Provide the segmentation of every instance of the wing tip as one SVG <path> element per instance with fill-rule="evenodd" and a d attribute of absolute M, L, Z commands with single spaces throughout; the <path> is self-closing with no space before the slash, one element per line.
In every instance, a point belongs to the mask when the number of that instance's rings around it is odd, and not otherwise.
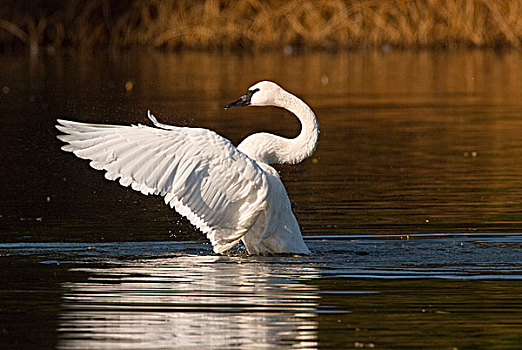
<path fill-rule="evenodd" d="M 151 113 L 150 109 L 148 109 L 147 112 L 147 117 L 151 120 L 153 124 L 157 124 L 158 122 L 157 118 Z"/>

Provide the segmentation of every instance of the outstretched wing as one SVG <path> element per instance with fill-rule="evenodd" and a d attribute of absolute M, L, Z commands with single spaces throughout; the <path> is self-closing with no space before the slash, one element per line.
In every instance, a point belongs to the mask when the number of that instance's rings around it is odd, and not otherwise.
<path fill-rule="evenodd" d="M 119 180 L 120 184 L 146 194 L 157 194 L 163 196 L 166 203 L 172 207 L 207 235 L 214 247 L 214 251 L 220 253 L 229 249 L 237 243 L 255 221 L 260 212 L 264 208 L 268 185 L 264 172 L 256 163 L 234 147 L 230 141 L 207 129 L 168 126 L 158 123 L 152 118 L 153 122 L 164 129 L 140 125 L 124 126 L 80 123 L 62 120 L 58 120 L 57 128 L 65 134 L 57 137 L 67 143 L 62 149 L 73 153 L 80 158 L 91 160 L 90 164 L 93 168 L 106 171 L 105 177 L 110 180 Z"/>

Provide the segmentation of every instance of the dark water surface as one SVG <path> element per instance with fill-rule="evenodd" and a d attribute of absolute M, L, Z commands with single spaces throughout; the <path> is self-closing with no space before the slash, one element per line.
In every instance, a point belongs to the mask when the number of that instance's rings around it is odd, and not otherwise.
<path fill-rule="evenodd" d="M 225 54 L 102 53 L 92 56 L 69 54 L 46 57 L 0 56 L 0 158 L 2 162 L 0 188 L 0 348 L 122 349 L 207 349 L 352 348 L 521 349 L 522 338 L 522 54 L 472 51 L 468 52 L 409 52 L 242 56 Z M 236 143 L 255 131 L 267 131 L 290 137 L 298 134 L 299 124 L 290 114 L 276 108 L 221 109 L 257 80 L 273 79 L 308 102 L 318 115 L 322 136 L 315 156 L 297 166 L 278 166 L 312 255 L 308 257 L 248 257 L 241 249 L 228 256 L 215 256 L 204 238 L 156 197 L 147 197 L 108 181 L 81 160 L 60 151 L 54 126 L 56 118 L 120 124 L 145 123 L 148 108 L 164 123 L 212 128 Z"/>

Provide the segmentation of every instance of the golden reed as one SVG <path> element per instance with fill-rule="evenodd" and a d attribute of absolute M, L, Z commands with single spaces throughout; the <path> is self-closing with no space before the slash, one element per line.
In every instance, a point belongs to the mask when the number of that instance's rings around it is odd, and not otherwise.
<path fill-rule="evenodd" d="M 333 49 L 369 47 L 393 47 L 406 48 L 429 47 L 503 47 L 520 48 L 522 36 L 522 0 L 227 0 L 85 0 L 20 2 L 13 0 L 4 0 L 0 6 L 0 46 L 7 47 L 23 44 L 35 49 L 42 47 L 52 48 L 73 47 L 91 48 L 96 47 L 142 47 L 210 49 L 230 49 L 243 48 L 259 50 L 291 46 L 308 48 Z"/>

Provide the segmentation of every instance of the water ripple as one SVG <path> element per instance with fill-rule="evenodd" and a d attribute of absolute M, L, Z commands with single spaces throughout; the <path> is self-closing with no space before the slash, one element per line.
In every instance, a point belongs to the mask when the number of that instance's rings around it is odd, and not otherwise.
<path fill-rule="evenodd" d="M 313 256 L 248 256 L 242 249 L 225 256 L 214 255 L 209 244 L 196 242 L 56 243 L 16 243 L 0 244 L 0 255 L 40 261 L 41 266 L 58 265 L 67 267 L 68 274 L 76 277 L 61 283 L 61 303 L 57 327 L 60 349 L 133 349 L 137 347 L 145 349 L 178 348 L 278 349 L 282 348 L 309 349 L 318 348 L 320 322 L 336 325 L 352 313 L 351 307 L 362 308 L 358 300 L 379 300 L 382 291 L 397 293 L 397 302 L 402 303 L 402 291 L 389 290 L 382 281 L 394 280 L 400 290 L 403 280 L 424 285 L 426 280 L 455 281 L 522 280 L 521 234 L 483 234 L 473 235 L 352 236 L 348 237 L 320 236 L 306 237 Z M 431 287 L 422 292 L 431 298 Z"/>

